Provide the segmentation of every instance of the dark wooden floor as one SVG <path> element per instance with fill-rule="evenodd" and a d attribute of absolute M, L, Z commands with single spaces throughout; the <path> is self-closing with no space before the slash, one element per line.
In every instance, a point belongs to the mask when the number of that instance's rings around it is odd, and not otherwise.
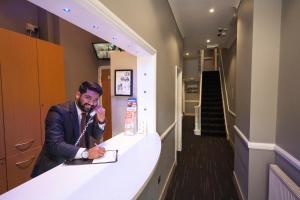
<path fill-rule="evenodd" d="M 194 124 L 194 117 L 184 117 L 183 122 L 183 137 L 182 152 L 178 153 L 177 161 L 177 165 L 168 189 L 165 200 L 238 200 L 237 193 L 233 181 L 233 151 L 229 143 L 225 137 L 203 136 L 195 136 L 193 132 Z"/>

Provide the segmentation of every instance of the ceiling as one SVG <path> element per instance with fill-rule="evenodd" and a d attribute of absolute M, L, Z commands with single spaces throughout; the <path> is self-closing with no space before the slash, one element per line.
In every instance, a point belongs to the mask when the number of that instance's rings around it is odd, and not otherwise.
<path fill-rule="evenodd" d="M 199 50 L 207 47 L 206 39 L 211 39 L 210 45 L 217 44 L 221 47 L 229 47 L 236 36 L 236 18 L 235 16 L 240 0 L 168 0 L 178 26 L 184 40 L 184 53 L 189 52 L 189 56 L 183 56 L 187 58 L 199 57 Z M 105 20 L 108 16 L 102 16 L 98 13 L 105 7 L 99 0 L 91 0 L 87 1 L 77 0 L 53 0 L 49 1 L 45 0 L 27 0 L 47 10 L 84 29 L 110 42 L 111 42 L 134 55 L 143 54 L 143 48 L 136 45 L 136 41 L 133 41 L 125 36 L 133 31 L 128 27 L 127 33 L 121 35 L 122 29 L 118 28 L 109 27 L 109 23 L 105 22 Z M 217 36 L 219 28 L 227 28 L 226 36 L 219 37 Z M 72 11 L 68 13 L 63 12 L 62 7 L 70 7 Z M 108 17 L 113 21 L 119 21 L 113 16 Z M 209 12 L 210 8 L 214 8 L 214 13 Z M 99 27 L 104 27 L 106 28 L 99 29 Z"/>
<path fill-rule="evenodd" d="M 27 0 L 30 2 L 50 12 L 75 25 L 111 43 L 136 56 L 146 56 L 155 54 L 156 50 L 150 45 L 146 42 L 138 35 L 128 26 L 103 5 L 99 0 L 71 0 Z"/>
<path fill-rule="evenodd" d="M 236 8 L 238 7 L 240 0 L 168 0 L 176 21 L 179 29 L 184 39 L 184 51 L 185 53 L 189 52 L 189 56 L 184 57 L 195 57 L 199 54 L 199 50 L 205 48 L 208 44 L 212 45 L 217 44 L 221 47 L 228 47 L 232 42 L 236 36 L 236 27 L 234 22 L 236 21 Z M 226 32 L 226 35 L 221 36 L 217 36 L 219 28 L 228 29 Z M 210 14 L 209 10 L 213 7 L 214 12 Z M 206 39 L 210 39 L 210 43 L 207 43 Z"/>

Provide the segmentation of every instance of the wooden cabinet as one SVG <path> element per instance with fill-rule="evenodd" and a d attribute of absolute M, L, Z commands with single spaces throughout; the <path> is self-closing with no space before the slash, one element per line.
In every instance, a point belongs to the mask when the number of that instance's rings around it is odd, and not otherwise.
<path fill-rule="evenodd" d="M 0 160 L 0 194 L 4 193 L 7 189 L 6 176 L 6 164 L 4 159 Z"/>
<path fill-rule="evenodd" d="M 13 188 L 23 183 L 31 178 L 31 174 L 33 167 L 41 149 L 42 148 L 38 147 L 24 153 L 17 154 L 13 156 L 7 157 L 6 161 L 7 163 L 7 180 L 8 190 Z"/>
<path fill-rule="evenodd" d="M 44 123 L 45 117 L 50 106 L 65 101 L 64 67 L 63 48 L 53 44 L 0 28 L 0 158 L 4 164 L 0 165 L 0 191 L 7 188 L 10 189 L 30 179 L 31 172 L 36 159 L 41 149 L 42 142 L 44 141 Z M 5 175 L 5 179 L 1 178 Z"/>
<path fill-rule="evenodd" d="M 5 151 L 4 134 L 3 117 L 3 109 L 2 104 L 3 106 L 2 101 L 2 93 L 0 89 L 0 160 L 1 159 L 5 158 Z M 0 82 L 0 87 L 1 89 L 1 80 Z M 0 70 L 1 68 L 1 62 L 0 64 Z M 1 182 L 0 184 L 1 185 Z M 1 189 L 0 190 L 1 192 Z M 1 188 L 1 186 L 0 187 Z"/>
<path fill-rule="evenodd" d="M 21 34 L 9 32 L 5 37 L 5 41 L 1 47 L 6 50 L 2 53 L 1 64 L 2 97 L 3 105 L 4 125 L 5 133 L 6 155 L 9 156 L 22 152 L 41 145 L 40 109 L 39 96 L 38 73 L 36 43 L 36 39 L 25 36 Z"/>
<path fill-rule="evenodd" d="M 63 47 L 41 40 L 37 40 L 38 63 L 39 71 L 39 80 L 40 96 L 41 116 L 42 138 L 42 144 L 45 138 L 44 139 L 45 134 L 44 132 L 45 128 L 45 124 L 44 122 L 45 118 L 50 106 L 56 104 L 64 102 L 66 98 L 64 80 L 64 58 Z"/>

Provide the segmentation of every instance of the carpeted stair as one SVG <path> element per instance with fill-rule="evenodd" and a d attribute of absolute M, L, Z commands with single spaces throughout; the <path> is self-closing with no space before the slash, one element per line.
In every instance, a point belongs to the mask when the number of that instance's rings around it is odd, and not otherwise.
<path fill-rule="evenodd" d="M 219 72 L 217 71 L 209 71 L 207 72 L 203 72 L 202 88 L 202 92 L 201 125 L 201 134 L 205 136 L 226 136 L 226 135 L 223 110 L 222 99 Z"/>

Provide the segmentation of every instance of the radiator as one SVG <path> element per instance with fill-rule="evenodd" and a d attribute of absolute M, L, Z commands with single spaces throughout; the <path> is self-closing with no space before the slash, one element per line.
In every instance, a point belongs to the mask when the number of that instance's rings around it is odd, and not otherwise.
<path fill-rule="evenodd" d="M 300 187 L 292 180 L 276 165 L 271 164 L 269 170 L 269 200 L 300 200 Z"/>

